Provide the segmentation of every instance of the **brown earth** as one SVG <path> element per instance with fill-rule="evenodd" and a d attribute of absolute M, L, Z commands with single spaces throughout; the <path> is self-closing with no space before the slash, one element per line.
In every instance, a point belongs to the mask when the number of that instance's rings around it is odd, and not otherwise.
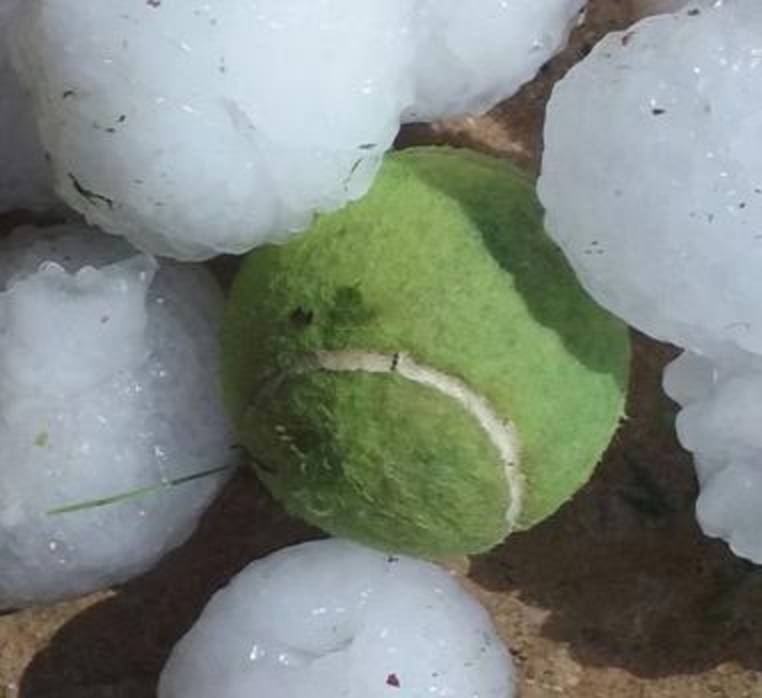
<path fill-rule="evenodd" d="M 528 533 L 515 535 L 492 553 L 472 559 L 466 582 L 492 613 L 518 662 L 521 698 L 762 698 L 762 570 L 732 556 L 724 544 L 702 537 L 692 514 L 696 490 L 690 459 L 673 439 L 674 406 L 660 393 L 660 371 L 675 352 L 636 335 L 632 391 L 625 423 L 592 482 L 551 520 Z M 316 536 L 316 532 L 289 517 L 263 493 L 251 475 L 242 472 L 207 516 L 191 542 L 165 560 L 159 569 L 118 590 L 50 608 L 25 611 L 0 617 L 0 698 L 152 698 L 158 674 L 171 647 L 192 623 L 211 594 L 251 560 L 288 544 Z M 633 0 L 592 0 L 587 24 L 577 31 L 571 47 L 543 71 L 538 80 L 484 118 L 404 131 L 399 144 L 441 142 L 461 144 L 513 157 L 530 169 L 537 169 L 543 109 L 551 84 L 607 30 L 623 26 L 634 17 Z"/>

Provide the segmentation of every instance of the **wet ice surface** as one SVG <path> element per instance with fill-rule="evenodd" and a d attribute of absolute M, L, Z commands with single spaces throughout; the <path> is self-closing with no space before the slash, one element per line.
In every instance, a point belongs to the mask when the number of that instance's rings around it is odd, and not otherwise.
<path fill-rule="evenodd" d="M 53 601 L 107 587 L 148 569 L 159 557 L 188 538 L 200 515 L 225 480 L 223 474 L 101 508 L 51 515 L 51 510 L 133 490 L 225 464 L 231 455 L 231 438 L 222 410 L 217 381 L 217 329 L 222 303 L 221 292 L 204 269 L 156 261 L 135 252 L 121 240 L 75 227 L 43 230 L 19 228 L 0 248 L 0 495 L 0 609 Z"/>
<path fill-rule="evenodd" d="M 610 35 L 556 87 L 550 103 L 545 133 L 546 149 L 538 191 L 547 209 L 547 229 L 565 250 L 583 283 L 598 301 L 637 328 L 689 350 L 666 372 L 665 387 L 684 407 L 677 424 L 681 443 L 694 453 L 702 490 L 696 511 L 706 533 L 727 539 L 736 553 L 762 563 L 762 431 L 759 427 L 762 389 L 762 167 L 758 137 L 762 130 L 762 53 L 762 4 L 755 0 L 729 0 L 725 2 L 690 3 L 678 14 L 647 19 L 625 32 Z"/>
<path fill-rule="evenodd" d="M 584 283 L 598 301 L 652 336 L 701 352 L 712 351 L 724 342 L 762 354 L 762 314 L 758 311 L 762 280 L 762 164 L 757 143 L 762 127 L 762 58 L 759 54 L 759 37 L 762 32 L 762 5 L 754 0 L 738 0 L 719 7 L 647 19 L 627 32 L 608 36 L 554 91 L 546 125 L 546 149 L 539 192 L 548 210 L 547 228 L 568 254 Z"/>
<path fill-rule="evenodd" d="M 189 259 L 201 259 L 220 252 L 241 252 L 264 241 L 283 238 L 308 225 L 316 212 L 334 209 L 365 194 L 402 121 L 429 119 L 482 111 L 516 91 L 564 43 L 585 0 L 480 0 L 478 13 L 458 0 L 258 0 L 189 0 L 182 2 L 28 0 L 14 40 L 16 62 L 36 98 L 36 109 L 45 147 L 52 157 L 57 190 L 66 202 L 109 232 L 126 236 L 144 250 Z"/>
<path fill-rule="evenodd" d="M 160 680 L 159 698 L 248 698 L 252 696 L 277 696 L 281 698 L 417 698 L 421 696 L 457 698 L 510 698 L 513 692 L 511 660 L 485 610 L 466 594 L 451 575 L 434 565 L 404 557 L 392 557 L 343 541 L 331 540 L 309 543 L 285 549 L 249 566 L 209 603 L 196 625 L 174 650 Z"/>
<path fill-rule="evenodd" d="M 17 0 L 0 0 L 0 164 L 0 212 L 15 209 L 41 210 L 55 204 L 52 179 L 36 130 L 31 111 L 31 100 L 22 88 L 11 65 L 6 34 L 9 23 L 19 4 Z"/>

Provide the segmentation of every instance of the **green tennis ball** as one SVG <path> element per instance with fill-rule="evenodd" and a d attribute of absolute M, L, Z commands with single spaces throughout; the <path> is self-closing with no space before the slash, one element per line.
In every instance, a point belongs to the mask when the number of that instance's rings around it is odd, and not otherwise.
<path fill-rule="evenodd" d="M 485 551 L 511 533 L 545 519 L 586 482 L 622 417 L 629 362 L 627 329 L 594 304 L 581 289 L 558 249 L 545 237 L 532 183 L 506 162 L 466 151 L 420 148 L 389 155 L 370 194 L 337 213 L 319 216 L 307 234 L 281 246 L 266 246 L 249 254 L 233 286 L 224 328 L 224 385 L 228 406 L 261 479 L 291 512 L 330 532 L 389 550 L 431 557 Z"/>

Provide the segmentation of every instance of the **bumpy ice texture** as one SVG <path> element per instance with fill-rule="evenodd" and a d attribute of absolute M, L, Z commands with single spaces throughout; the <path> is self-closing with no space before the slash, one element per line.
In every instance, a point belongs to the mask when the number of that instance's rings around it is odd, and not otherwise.
<path fill-rule="evenodd" d="M 389 557 L 338 539 L 294 546 L 252 564 L 212 599 L 194 628 L 179 642 L 161 676 L 159 698 L 240 698 L 274 696 L 282 698 L 415 698 L 422 696 L 485 698 L 510 698 L 513 694 L 512 662 L 485 610 L 466 594 L 450 574 L 430 564 L 403 557 Z"/>
<path fill-rule="evenodd" d="M 762 161 L 758 156 L 757 137 L 762 127 L 762 62 L 758 52 L 762 21 L 762 4 L 753 0 L 736 1 L 647 19 L 626 32 L 609 36 L 556 87 L 549 107 L 540 196 L 548 211 L 547 226 L 550 234 L 562 245 L 588 289 L 598 301 L 649 334 L 701 353 L 711 352 L 726 342 L 762 354 L 762 316 L 759 311 L 762 274 Z"/>
<path fill-rule="evenodd" d="M 737 353 L 714 360 L 686 352 L 670 365 L 665 374 L 665 389 L 683 408 L 676 423 L 681 444 L 693 452 L 701 490 L 697 505 L 697 516 L 704 533 L 727 540 L 736 554 L 762 565 L 762 436 L 760 432 L 760 396 L 762 392 L 762 356 Z"/>
<path fill-rule="evenodd" d="M 222 301 L 218 287 L 203 269 L 163 262 L 159 268 L 151 258 L 139 255 L 123 241 L 72 227 L 49 230 L 19 229 L 1 246 L 0 257 L 0 385 L 0 608 L 11 608 L 70 597 L 121 582 L 151 566 L 163 553 L 185 540 L 225 477 L 217 476 L 104 507 L 62 514 L 48 514 L 53 509 L 124 492 L 219 466 L 230 457 L 231 438 L 220 402 L 217 375 L 217 327 Z"/>
<path fill-rule="evenodd" d="M 532 183 L 504 161 L 465 151 L 422 147 L 389 155 L 370 193 L 361 201 L 318 219 L 308 234 L 284 245 L 266 245 L 250 253 L 233 287 L 223 330 L 224 383 L 229 407 L 261 478 L 292 511 L 335 534 L 389 550 L 427 556 L 472 553 L 494 547 L 514 528 L 526 528 L 549 516 L 587 480 L 623 414 L 629 359 L 627 328 L 593 303 L 580 287 L 558 248 L 545 237 Z M 423 384 L 411 379 L 410 362 L 460 382 L 487 404 L 514 444 L 514 457 L 507 460 L 483 420 L 443 390 L 441 380 Z M 381 353 L 381 371 L 363 368 L 352 354 Z M 346 367 L 329 370 L 314 357 L 327 353 Z"/>
<path fill-rule="evenodd" d="M 759 157 L 758 135 L 762 130 L 762 60 L 759 54 L 759 37 L 762 32 L 762 4 L 754 0 L 690 3 L 679 14 L 646 19 L 627 32 L 609 36 L 556 87 L 549 108 L 540 195 L 547 208 L 547 227 L 569 256 L 583 282 L 598 301 L 641 330 L 689 350 L 667 373 L 664 386 L 684 408 L 677 422 L 681 443 L 694 452 L 702 490 L 698 505 L 698 518 L 706 533 L 728 539 L 737 554 L 762 562 L 762 436 L 756 426 L 762 365 L 762 163 Z"/>
<path fill-rule="evenodd" d="M 52 158 L 57 191 L 65 201 L 108 232 L 126 236 L 141 249 L 186 259 L 201 259 L 223 251 L 240 253 L 264 241 L 283 238 L 309 225 L 315 212 L 332 210 L 365 194 L 402 121 L 429 119 L 484 110 L 515 91 L 563 44 L 585 0 L 481 0 L 476 10 L 458 0 L 224 0 L 150 3 L 137 0 L 27 0 L 15 36 L 15 61 L 33 93 L 42 138 Z"/>
<path fill-rule="evenodd" d="M 14 209 L 27 209 L 38 210 L 53 205 L 54 201 L 52 176 L 41 146 L 35 126 L 30 98 L 22 88 L 10 61 L 7 32 L 10 21 L 20 5 L 19 0 L 0 0 L 0 213 Z"/>

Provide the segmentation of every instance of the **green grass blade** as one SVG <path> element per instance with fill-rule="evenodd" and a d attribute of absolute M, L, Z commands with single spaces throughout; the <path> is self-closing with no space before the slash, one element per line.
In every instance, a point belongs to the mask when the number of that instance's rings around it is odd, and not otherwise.
<path fill-rule="evenodd" d="M 234 464 L 229 464 L 164 481 L 156 485 L 141 487 L 128 492 L 53 509 L 47 512 L 48 515 L 58 515 L 98 508 L 118 503 L 135 498 L 160 492 L 168 488 L 185 484 L 229 470 L 238 467 Z"/>

